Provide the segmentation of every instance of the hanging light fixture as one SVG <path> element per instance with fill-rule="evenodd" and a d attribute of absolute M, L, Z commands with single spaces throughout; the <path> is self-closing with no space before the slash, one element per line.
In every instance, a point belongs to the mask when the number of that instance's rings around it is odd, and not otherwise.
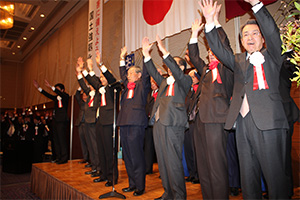
<path fill-rule="evenodd" d="M 14 12 L 14 7 L 15 9 L 14 3 L 12 3 L 4 1 L 0 1 L 0 29 L 9 29 L 13 27 L 14 19 L 13 20 Z"/>

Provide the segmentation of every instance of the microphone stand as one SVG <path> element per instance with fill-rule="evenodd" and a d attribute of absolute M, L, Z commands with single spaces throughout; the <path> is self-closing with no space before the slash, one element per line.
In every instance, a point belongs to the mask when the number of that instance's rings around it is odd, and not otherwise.
<path fill-rule="evenodd" d="M 115 152 L 116 144 L 115 145 L 116 138 L 115 140 L 116 134 L 116 96 L 117 90 L 118 89 L 114 88 L 114 113 L 113 130 L 113 170 L 112 187 L 112 191 L 101 195 L 100 194 L 99 199 L 101 199 L 111 197 L 115 197 L 123 199 L 127 199 L 126 198 L 124 195 L 117 192 L 114 187 L 115 177 L 115 165 L 117 165 L 117 163 L 115 163 L 115 159 L 116 153 L 115 154 L 116 150 Z"/>

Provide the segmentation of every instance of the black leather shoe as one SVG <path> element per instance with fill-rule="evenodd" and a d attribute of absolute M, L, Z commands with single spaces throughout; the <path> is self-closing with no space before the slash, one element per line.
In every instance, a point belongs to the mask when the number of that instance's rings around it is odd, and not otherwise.
<path fill-rule="evenodd" d="M 132 194 L 135 196 L 139 196 L 143 194 L 144 194 L 145 190 L 144 189 L 140 190 L 136 189 L 134 193 Z"/>
<path fill-rule="evenodd" d="M 91 175 L 91 177 L 97 177 L 101 176 L 102 173 L 99 171 L 95 171 L 97 172 L 93 172 Z"/>
<path fill-rule="evenodd" d="M 135 190 L 137 188 L 133 187 L 126 187 L 128 188 L 123 188 L 122 191 L 125 192 L 131 192 Z"/>
<path fill-rule="evenodd" d="M 98 179 L 94 179 L 93 182 L 102 182 L 107 181 L 107 179 L 101 178 L 96 178 Z"/>
<path fill-rule="evenodd" d="M 77 163 L 81 164 L 85 164 L 89 162 L 86 160 L 82 160 Z"/>
<path fill-rule="evenodd" d="M 90 164 L 85 165 L 86 168 L 91 167 L 93 166 L 89 163 Z"/>
<path fill-rule="evenodd" d="M 107 181 L 105 184 L 106 187 L 108 187 L 112 186 L 112 181 Z"/>
<path fill-rule="evenodd" d="M 64 164 L 68 162 L 69 161 L 59 161 L 55 164 Z"/>
<path fill-rule="evenodd" d="M 86 171 L 85 174 L 88 175 L 89 175 L 96 172 L 98 170 L 89 170 L 91 171 Z"/>

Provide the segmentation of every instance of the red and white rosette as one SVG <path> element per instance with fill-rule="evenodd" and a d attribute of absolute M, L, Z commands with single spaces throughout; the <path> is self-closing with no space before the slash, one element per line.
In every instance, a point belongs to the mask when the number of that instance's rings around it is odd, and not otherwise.
<path fill-rule="evenodd" d="M 175 78 L 173 76 L 169 76 L 167 79 L 167 82 L 168 86 L 166 96 L 169 97 L 174 96 L 174 88 Z"/>
<path fill-rule="evenodd" d="M 95 94 L 95 91 L 93 90 L 89 92 L 90 99 L 89 104 L 88 102 L 89 107 L 93 107 L 94 98 Z"/>
<path fill-rule="evenodd" d="M 101 95 L 101 105 L 99 106 L 106 106 L 106 97 L 105 92 L 106 94 L 105 86 L 102 87 L 101 88 L 100 86 L 99 91 Z"/>
<path fill-rule="evenodd" d="M 265 61 L 264 56 L 260 53 L 262 52 L 253 52 L 255 53 L 251 54 L 249 59 L 250 63 L 255 67 L 253 67 L 254 75 L 253 86 L 253 90 L 257 90 L 258 89 L 260 90 L 265 89 L 269 89 L 269 87 L 266 80 L 263 64 Z"/>
<path fill-rule="evenodd" d="M 58 108 L 62 108 L 63 106 L 62 102 L 62 98 L 59 96 L 57 96 L 58 104 Z"/>
<path fill-rule="evenodd" d="M 136 85 L 137 84 L 133 82 L 129 82 L 127 85 L 128 91 L 127 99 L 132 99 L 134 96 L 134 89 Z"/>

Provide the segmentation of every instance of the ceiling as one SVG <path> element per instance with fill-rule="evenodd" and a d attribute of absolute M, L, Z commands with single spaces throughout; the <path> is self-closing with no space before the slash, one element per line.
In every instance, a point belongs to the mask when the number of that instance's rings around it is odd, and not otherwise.
<path fill-rule="evenodd" d="M 9 0 L 7 1 L 15 3 L 14 26 L 10 29 L 1 29 L 0 32 L 1 38 L 0 43 L 1 51 L 0 56 L 1 62 L 6 61 L 20 62 L 21 63 L 40 45 L 45 41 L 66 21 L 89 0 Z M 39 16 L 44 13 L 44 17 Z M 28 38 L 24 41 L 24 37 Z"/>

